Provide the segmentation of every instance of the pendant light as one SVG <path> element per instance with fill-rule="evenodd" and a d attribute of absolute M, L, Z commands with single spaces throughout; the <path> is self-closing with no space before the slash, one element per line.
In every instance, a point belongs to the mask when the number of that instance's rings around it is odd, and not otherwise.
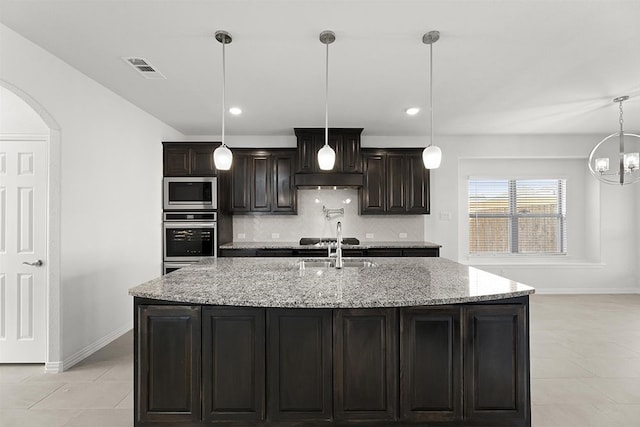
<path fill-rule="evenodd" d="M 602 182 L 609 184 L 618 184 L 623 185 L 640 182 L 640 135 L 625 132 L 623 128 L 623 102 L 629 99 L 629 96 L 622 96 L 614 99 L 613 103 L 619 103 L 619 120 L 620 128 L 619 132 L 612 133 L 599 142 L 592 150 L 589 157 L 589 168 L 591 173 Z M 614 159 L 613 163 L 618 165 L 617 170 L 609 171 L 610 158 Z"/>
<path fill-rule="evenodd" d="M 423 43 L 430 45 L 430 136 L 430 143 L 423 151 L 423 162 L 426 169 L 435 169 L 439 167 L 442 159 L 442 153 L 441 149 L 433 144 L 434 137 L 433 126 L 434 128 L 433 121 L 433 44 L 439 40 L 440 36 L 439 31 L 431 31 L 423 35 Z"/>
<path fill-rule="evenodd" d="M 326 68 L 325 91 L 325 144 L 317 153 L 319 168 L 322 170 L 333 170 L 336 155 L 334 150 L 328 145 L 328 135 L 329 131 L 328 124 L 328 104 L 329 88 L 328 84 L 329 72 L 329 45 L 335 41 L 335 34 L 331 31 L 322 31 L 319 38 L 322 43 L 326 45 Z"/>
<path fill-rule="evenodd" d="M 232 37 L 228 32 L 220 30 L 221 31 L 216 31 L 215 36 L 216 40 L 222 44 L 222 121 L 221 144 L 214 152 L 214 163 L 217 170 L 229 170 L 232 163 L 232 153 L 225 143 L 225 120 L 226 106 L 225 102 L 226 80 L 226 68 L 225 45 L 232 43 Z"/>

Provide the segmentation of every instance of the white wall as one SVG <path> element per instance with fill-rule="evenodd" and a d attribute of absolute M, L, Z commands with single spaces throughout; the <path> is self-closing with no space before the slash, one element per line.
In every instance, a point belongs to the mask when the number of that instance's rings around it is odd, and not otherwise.
<path fill-rule="evenodd" d="M 0 80 L 23 91 L 39 104 L 59 125 L 59 157 L 54 155 L 50 160 L 59 177 L 53 176 L 51 181 L 58 182 L 61 189 L 59 223 L 54 218 L 51 225 L 60 228 L 60 303 L 62 307 L 62 359 L 67 367 L 130 328 L 132 324 L 132 298 L 127 295 L 128 288 L 159 275 L 161 271 L 161 210 L 162 140 L 179 140 L 183 135 L 141 110 L 3 25 L 0 25 Z M 157 81 L 141 79 L 140 84 L 162 84 Z"/>
<path fill-rule="evenodd" d="M 544 262 L 534 265 L 520 261 L 483 262 L 479 267 L 534 286 L 541 292 L 638 292 L 638 277 L 637 266 L 640 255 L 638 251 L 638 190 L 633 186 L 620 187 L 601 184 L 585 172 L 587 214 L 583 239 L 586 244 L 596 245 L 596 253 L 572 259 L 568 262 Z M 586 159 L 593 145 L 601 139 L 603 135 L 563 136 L 496 136 L 440 137 L 439 142 L 444 154 L 441 168 L 431 173 L 432 213 L 427 219 L 426 234 L 427 239 L 444 245 L 441 252 L 444 257 L 463 262 L 460 238 L 466 212 L 460 209 L 459 197 L 452 197 L 451 193 L 460 194 L 466 187 L 460 174 L 461 163 L 474 159 L 572 159 L 583 158 L 586 170 Z M 598 198 L 588 197 L 599 191 Z M 538 169 L 524 172 L 536 174 Z"/>

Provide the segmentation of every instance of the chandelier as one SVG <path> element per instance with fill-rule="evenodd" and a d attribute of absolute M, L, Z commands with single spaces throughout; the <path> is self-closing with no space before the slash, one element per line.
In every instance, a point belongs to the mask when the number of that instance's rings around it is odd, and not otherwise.
<path fill-rule="evenodd" d="M 619 119 L 620 131 L 609 135 L 599 142 L 592 150 L 589 157 L 589 168 L 591 173 L 602 182 L 609 184 L 617 184 L 624 185 L 634 183 L 640 181 L 640 135 L 625 132 L 623 128 L 623 102 L 630 98 L 627 96 L 621 96 L 612 101 L 619 104 Z"/>

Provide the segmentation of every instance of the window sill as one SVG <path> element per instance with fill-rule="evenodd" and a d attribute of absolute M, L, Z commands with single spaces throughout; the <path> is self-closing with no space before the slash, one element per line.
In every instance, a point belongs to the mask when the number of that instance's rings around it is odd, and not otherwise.
<path fill-rule="evenodd" d="M 551 259 L 547 257 L 536 257 L 532 259 L 496 257 L 489 258 L 470 258 L 460 261 L 463 264 L 471 266 L 499 266 L 507 268 L 525 268 L 532 267 L 555 268 L 602 268 L 606 265 L 601 262 L 591 261 L 583 259 L 568 259 L 563 257 L 562 259 Z"/>

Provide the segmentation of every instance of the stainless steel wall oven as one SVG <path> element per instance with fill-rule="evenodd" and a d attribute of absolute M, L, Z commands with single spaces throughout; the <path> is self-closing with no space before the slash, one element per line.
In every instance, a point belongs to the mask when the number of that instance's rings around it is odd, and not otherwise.
<path fill-rule="evenodd" d="M 216 222 L 217 212 L 190 211 L 188 212 L 165 212 L 163 226 L 164 234 L 163 238 L 164 244 L 163 255 L 166 271 L 167 263 L 176 263 L 195 262 L 207 257 L 217 257 L 217 226 Z"/>

